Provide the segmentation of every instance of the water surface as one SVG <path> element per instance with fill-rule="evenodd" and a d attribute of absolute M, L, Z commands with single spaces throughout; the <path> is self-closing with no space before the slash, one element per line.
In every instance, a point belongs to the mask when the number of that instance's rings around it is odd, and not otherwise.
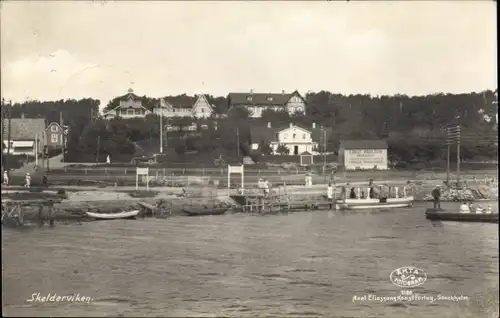
<path fill-rule="evenodd" d="M 324 211 L 265 216 L 230 215 L 194 218 L 182 217 L 163 220 L 121 220 L 25 229 L 3 229 L 2 236 L 3 314 L 21 316 L 145 316 L 312 317 L 316 316 L 341 317 L 492 317 L 498 306 L 498 225 L 427 221 L 423 215 L 424 205 L 413 208 L 379 212 L 365 211 L 348 214 Z M 390 271 L 402 266 L 415 266 L 427 272 L 427 281 L 412 292 L 428 295 L 465 295 L 469 300 L 458 301 L 352 302 L 354 295 L 398 296 L 402 291 L 389 280 Z M 27 302 L 33 293 L 88 296 L 93 299 L 90 303 L 62 302 Z"/>

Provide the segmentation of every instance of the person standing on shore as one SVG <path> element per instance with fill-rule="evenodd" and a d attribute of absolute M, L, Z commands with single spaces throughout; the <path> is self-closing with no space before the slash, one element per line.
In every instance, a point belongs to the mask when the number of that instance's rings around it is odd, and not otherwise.
<path fill-rule="evenodd" d="M 26 173 L 25 182 L 25 186 L 26 188 L 30 188 L 31 181 L 31 177 L 29 173 Z"/>
<path fill-rule="evenodd" d="M 3 184 L 5 185 L 9 185 L 9 177 L 8 172 L 6 169 L 3 174 Z"/>
<path fill-rule="evenodd" d="M 440 202 L 441 192 L 439 184 L 438 186 L 437 184 L 435 188 L 432 192 L 432 196 L 434 200 L 434 209 L 438 209 L 441 210 Z"/>
<path fill-rule="evenodd" d="M 327 197 L 328 201 L 333 201 L 334 197 L 334 185 L 333 187 L 332 182 L 330 182 L 328 183 L 327 192 Z"/>

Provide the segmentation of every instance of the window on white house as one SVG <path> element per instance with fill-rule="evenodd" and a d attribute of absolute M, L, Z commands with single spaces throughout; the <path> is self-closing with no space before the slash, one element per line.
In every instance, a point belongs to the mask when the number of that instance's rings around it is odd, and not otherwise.
<path fill-rule="evenodd" d="M 205 112 L 205 108 L 201 108 L 201 112 L 204 113 Z"/>
<path fill-rule="evenodd" d="M 297 138 L 296 137 L 296 134 L 293 134 L 293 139 Z"/>
<path fill-rule="evenodd" d="M 134 115 L 134 109 L 128 109 L 127 112 L 128 115 Z"/>
<path fill-rule="evenodd" d="M 58 141 L 58 134 L 51 134 L 51 142 L 53 143 L 57 143 Z"/>
<path fill-rule="evenodd" d="M 120 109 L 120 113 L 122 114 L 126 114 L 127 112 L 127 110 L 125 109 Z"/>
<path fill-rule="evenodd" d="M 51 127 L 51 131 L 54 132 L 58 132 L 58 129 L 56 125 L 54 125 Z"/>

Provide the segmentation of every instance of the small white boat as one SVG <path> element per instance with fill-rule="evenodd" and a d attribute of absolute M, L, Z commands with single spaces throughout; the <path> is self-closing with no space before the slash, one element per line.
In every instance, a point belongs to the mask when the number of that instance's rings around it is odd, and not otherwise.
<path fill-rule="evenodd" d="M 336 209 L 341 210 L 353 210 L 366 209 L 389 208 L 397 208 L 408 207 L 412 206 L 414 199 L 413 195 L 408 197 L 400 198 L 374 199 L 376 198 L 360 199 L 354 199 L 336 200 Z"/>
<path fill-rule="evenodd" d="M 86 215 L 92 218 L 103 220 L 122 219 L 134 218 L 135 217 L 139 214 L 139 210 L 133 210 L 133 211 L 114 213 L 100 213 L 86 212 Z"/>

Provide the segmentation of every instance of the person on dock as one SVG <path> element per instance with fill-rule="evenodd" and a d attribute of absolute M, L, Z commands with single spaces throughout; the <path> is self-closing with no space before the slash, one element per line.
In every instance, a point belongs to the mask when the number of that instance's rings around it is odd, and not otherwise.
<path fill-rule="evenodd" d="M 431 194 L 432 194 L 434 205 L 434 209 L 441 209 L 440 202 L 441 192 L 439 184 L 438 186 L 437 184 L 434 190 L 433 190 Z"/>
<path fill-rule="evenodd" d="M 108 154 L 106 159 L 106 163 L 109 164 L 111 164 L 111 159 L 109 154 Z"/>
<path fill-rule="evenodd" d="M 370 179 L 369 182 L 369 197 L 372 198 L 376 198 L 378 193 L 376 192 L 375 187 L 373 183 L 373 179 Z"/>
<path fill-rule="evenodd" d="M 42 182 L 44 187 L 48 187 L 48 178 L 46 174 L 45 173 L 42 179 Z"/>
<path fill-rule="evenodd" d="M 356 199 L 357 197 L 355 192 L 355 188 L 353 186 L 350 191 L 350 199 Z"/>
<path fill-rule="evenodd" d="M 347 198 L 347 188 L 346 188 L 349 184 L 348 182 L 347 184 L 342 186 L 341 189 L 341 193 L 340 197 L 342 201 L 343 200 Z"/>
<path fill-rule="evenodd" d="M 30 173 L 26 173 L 25 181 L 25 185 L 23 185 L 27 188 L 30 188 L 31 182 L 31 178 Z"/>
<path fill-rule="evenodd" d="M 5 170 L 3 174 L 3 184 L 5 185 L 9 185 L 9 179 L 8 170 Z"/>
<path fill-rule="evenodd" d="M 488 205 L 484 213 L 489 214 L 493 213 L 492 212 L 492 208 L 491 204 L 488 204 Z"/>
<path fill-rule="evenodd" d="M 460 207 L 460 213 L 470 213 L 470 209 L 468 205 L 464 202 L 463 202 Z"/>
<path fill-rule="evenodd" d="M 269 182 L 267 179 L 264 179 L 263 184 L 264 191 L 264 195 L 268 196 L 266 195 L 268 195 L 270 191 L 270 187 Z"/>
<path fill-rule="evenodd" d="M 328 201 L 333 201 L 334 197 L 334 185 L 333 187 L 332 182 L 330 182 L 328 183 L 327 192 L 327 197 Z"/>

